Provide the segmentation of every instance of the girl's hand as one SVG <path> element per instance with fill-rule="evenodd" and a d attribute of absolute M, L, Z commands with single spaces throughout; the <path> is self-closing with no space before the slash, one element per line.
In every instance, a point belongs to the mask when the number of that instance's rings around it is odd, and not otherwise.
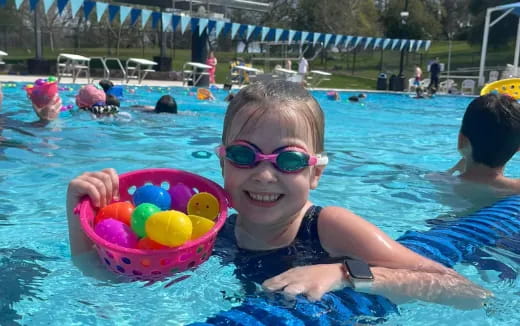
<path fill-rule="evenodd" d="M 71 181 L 68 188 L 67 197 L 68 207 L 74 208 L 82 197 L 85 195 L 89 196 L 94 206 L 99 207 L 103 207 L 110 203 L 113 200 L 118 200 L 119 194 L 119 179 L 117 173 L 114 169 L 111 168 L 96 172 L 86 172 Z"/>
<path fill-rule="evenodd" d="M 285 272 L 265 281 L 262 285 L 267 291 L 282 291 L 285 296 L 289 298 L 293 298 L 300 294 L 307 296 L 309 300 L 314 301 L 320 300 L 323 295 L 328 292 L 341 289 L 349 284 L 345 276 L 344 270 L 341 264 L 320 264 L 318 265 L 302 266 L 293 268 Z"/>
<path fill-rule="evenodd" d="M 59 95 L 57 93 L 52 100 L 47 104 L 44 106 L 40 107 L 36 106 L 33 102 L 33 108 L 38 117 L 43 121 L 51 121 L 57 118 L 60 112 L 62 105 L 62 101 Z"/>

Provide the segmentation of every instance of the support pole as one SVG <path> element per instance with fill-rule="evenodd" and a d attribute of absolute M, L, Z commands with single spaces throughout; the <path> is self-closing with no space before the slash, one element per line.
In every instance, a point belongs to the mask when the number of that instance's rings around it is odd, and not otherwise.
<path fill-rule="evenodd" d="M 487 50 L 488 38 L 489 34 L 490 22 L 490 17 L 492 10 L 492 8 L 488 8 L 486 12 L 485 23 L 483 39 L 481 51 L 481 55 L 479 73 L 479 80 L 478 84 L 479 86 L 483 86 L 485 82 L 484 73 L 485 66 L 485 62 Z"/>
<path fill-rule="evenodd" d="M 514 76 L 512 77 L 517 77 L 518 75 L 518 68 L 520 49 L 520 19 L 519 17 L 517 28 L 517 32 L 516 45 L 514 59 Z"/>
<path fill-rule="evenodd" d="M 34 12 L 34 28 L 35 48 L 35 59 L 40 60 L 43 58 L 42 52 L 41 31 L 40 26 L 40 21 L 38 9 L 38 5 L 36 5 Z"/>

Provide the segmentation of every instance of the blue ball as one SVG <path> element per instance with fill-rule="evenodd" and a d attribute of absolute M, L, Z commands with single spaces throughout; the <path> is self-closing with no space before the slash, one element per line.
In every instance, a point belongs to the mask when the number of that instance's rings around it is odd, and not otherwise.
<path fill-rule="evenodd" d="M 162 210 L 169 210 L 171 205 L 171 199 L 170 195 L 167 190 L 157 186 L 153 185 L 145 185 L 137 189 L 133 195 L 133 202 L 136 207 L 143 203 L 148 203 L 153 204 L 157 206 Z"/>

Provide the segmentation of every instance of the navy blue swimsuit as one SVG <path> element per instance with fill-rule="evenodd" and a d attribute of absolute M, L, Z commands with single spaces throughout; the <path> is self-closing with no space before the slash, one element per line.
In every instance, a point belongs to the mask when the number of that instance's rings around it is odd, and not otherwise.
<path fill-rule="evenodd" d="M 231 215 L 226 222 L 216 241 L 214 253 L 222 258 L 224 264 L 231 263 L 235 264 L 237 277 L 246 282 L 252 282 L 261 283 L 267 279 L 284 272 L 291 268 L 298 266 L 316 264 L 324 261 L 329 255 L 321 245 L 318 233 L 318 218 L 322 208 L 318 206 L 311 206 L 307 211 L 304 216 L 297 235 L 294 240 L 289 246 L 272 250 L 258 251 L 243 249 L 238 247 L 234 231 L 237 215 Z"/>

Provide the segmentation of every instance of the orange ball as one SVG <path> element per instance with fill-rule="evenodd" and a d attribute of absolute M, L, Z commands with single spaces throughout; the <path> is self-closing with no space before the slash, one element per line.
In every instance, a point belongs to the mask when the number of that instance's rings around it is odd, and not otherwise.
<path fill-rule="evenodd" d="M 112 218 L 120 221 L 124 223 L 129 226 L 131 225 L 131 217 L 133 212 L 135 208 L 133 204 L 129 202 L 117 202 L 106 206 L 99 210 L 98 214 L 96 215 L 94 223 L 96 224 L 103 220 L 108 218 Z"/>
<path fill-rule="evenodd" d="M 137 249 L 148 250 L 166 249 L 169 247 L 160 244 L 154 241 L 147 237 L 142 237 L 144 238 L 140 239 L 137 245 Z"/>

